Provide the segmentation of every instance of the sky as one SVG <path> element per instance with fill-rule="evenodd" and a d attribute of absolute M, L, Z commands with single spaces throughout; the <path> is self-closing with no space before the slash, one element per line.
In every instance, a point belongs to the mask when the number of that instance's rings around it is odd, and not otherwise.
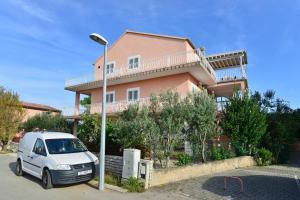
<path fill-rule="evenodd" d="M 88 38 L 90 33 L 96 32 L 102 35 L 112 44 L 127 29 L 144 32 L 180 36 L 190 38 L 196 47 L 206 46 L 206 54 L 211 54 L 241 49 L 245 49 L 248 55 L 247 76 L 250 90 L 263 92 L 269 89 L 275 90 L 277 96 L 289 102 L 292 108 L 300 108 L 300 69 L 298 60 L 300 56 L 300 0 L 275 1 L 271 0 L 198 0 L 194 1 L 186 0 L 112 0 L 108 1 L 94 0 L 58 0 L 54 1 L 42 0 L 0 0 L 0 85 L 18 93 L 21 100 L 36 103 L 46 104 L 59 108 L 74 106 L 75 96 L 73 92 L 64 90 L 64 80 L 93 72 L 92 64 L 102 53 L 102 48 Z"/>

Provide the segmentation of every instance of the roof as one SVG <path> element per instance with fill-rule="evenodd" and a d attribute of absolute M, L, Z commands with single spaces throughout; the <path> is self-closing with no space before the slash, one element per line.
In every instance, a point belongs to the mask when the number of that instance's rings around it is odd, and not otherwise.
<path fill-rule="evenodd" d="M 235 50 L 237 51 L 233 51 L 215 54 L 210 55 L 206 56 L 207 59 L 210 63 L 214 69 L 218 69 L 227 68 L 238 66 L 240 65 L 240 58 L 242 55 L 242 63 L 243 65 L 248 64 L 247 59 L 247 54 L 245 50 Z"/>
<path fill-rule="evenodd" d="M 55 108 L 47 105 L 33 103 L 27 102 L 21 102 L 22 107 L 25 108 L 30 109 L 41 110 L 46 111 L 57 112 L 61 112 L 61 110 Z"/>
<path fill-rule="evenodd" d="M 167 35 L 161 34 L 155 34 L 151 33 L 141 32 L 130 30 L 126 30 L 125 33 L 130 33 L 144 35 L 152 36 L 157 37 L 167 38 L 180 40 L 184 40 L 188 42 L 192 47 L 194 50 L 195 48 L 195 46 L 189 38 L 174 36 Z"/>

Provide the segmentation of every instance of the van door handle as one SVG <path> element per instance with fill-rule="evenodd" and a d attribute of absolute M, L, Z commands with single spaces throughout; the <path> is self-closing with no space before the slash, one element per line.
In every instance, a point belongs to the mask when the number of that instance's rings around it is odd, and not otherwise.
<path fill-rule="evenodd" d="M 33 159 L 33 157 L 31 156 L 26 156 L 29 158 Z"/>

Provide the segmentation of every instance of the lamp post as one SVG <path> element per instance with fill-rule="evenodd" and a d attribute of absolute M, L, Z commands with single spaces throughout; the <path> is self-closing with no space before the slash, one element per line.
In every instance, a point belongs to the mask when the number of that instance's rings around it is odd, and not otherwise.
<path fill-rule="evenodd" d="M 92 33 L 89 37 L 96 42 L 104 46 L 104 56 L 103 73 L 103 77 L 102 96 L 102 106 L 101 133 L 100 137 L 101 145 L 100 143 L 99 164 L 99 184 L 98 186 L 99 190 L 104 190 L 104 186 L 105 174 L 104 175 L 105 169 L 105 138 L 106 118 L 106 73 L 107 53 L 107 47 L 108 43 L 106 39 L 100 35 L 96 33 Z"/>

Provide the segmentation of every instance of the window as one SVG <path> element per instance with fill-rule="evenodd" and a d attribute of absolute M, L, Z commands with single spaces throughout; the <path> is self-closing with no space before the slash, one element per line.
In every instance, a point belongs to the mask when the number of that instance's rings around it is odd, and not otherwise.
<path fill-rule="evenodd" d="M 108 64 L 107 62 L 106 69 L 106 74 L 110 74 L 114 73 L 115 62 L 109 62 Z"/>
<path fill-rule="evenodd" d="M 115 99 L 115 92 L 113 91 L 111 92 L 107 92 L 106 97 L 106 103 L 114 103 Z"/>
<path fill-rule="evenodd" d="M 42 140 L 38 138 L 35 143 L 33 150 L 34 153 L 40 155 L 46 156 L 47 155 L 46 152 L 45 146 Z"/>
<path fill-rule="evenodd" d="M 194 84 L 192 87 L 192 93 L 196 93 L 198 91 L 196 86 Z"/>
<path fill-rule="evenodd" d="M 131 88 L 127 90 L 127 100 L 130 101 L 138 101 L 140 97 L 138 96 L 140 96 L 139 92 L 139 88 Z"/>
<path fill-rule="evenodd" d="M 132 56 L 134 57 L 130 57 L 128 58 L 129 62 L 128 68 L 131 69 L 135 69 L 139 67 L 140 60 L 140 56 Z"/>
<path fill-rule="evenodd" d="M 51 154 L 61 154 L 74 153 L 83 152 L 87 151 L 86 147 L 81 143 L 81 141 L 76 138 L 63 138 L 61 139 L 46 139 L 46 144 L 50 155 Z"/>

